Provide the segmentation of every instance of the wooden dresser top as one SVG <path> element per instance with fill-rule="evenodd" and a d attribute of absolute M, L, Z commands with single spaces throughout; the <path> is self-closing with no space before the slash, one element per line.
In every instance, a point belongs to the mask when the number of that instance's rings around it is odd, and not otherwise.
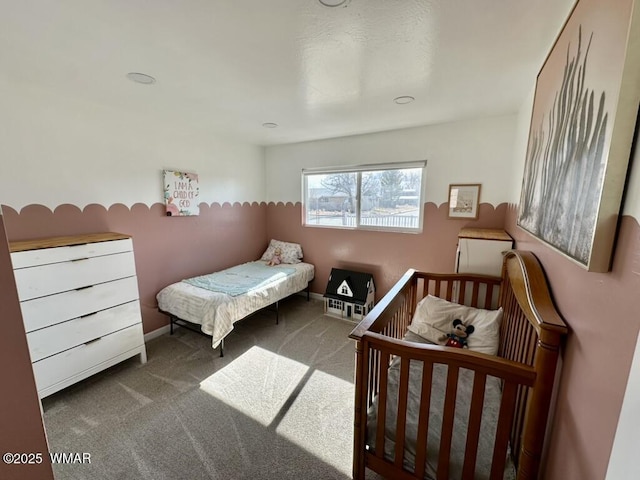
<path fill-rule="evenodd" d="M 101 233 L 96 233 L 79 235 L 51 237 L 28 240 L 15 241 L 9 242 L 9 246 L 10 252 L 16 252 L 57 247 L 78 245 L 97 242 L 119 240 L 132 238 L 128 235 L 112 232 L 103 232 Z"/>
<path fill-rule="evenodd" d="M 475 239 L 492 240 L 496 240 L 513 241 L 512 237 L 503 230 L 497 229 L 468 228 L 462 228 L 458 234 L 458 238 L 468 238 Z"/>

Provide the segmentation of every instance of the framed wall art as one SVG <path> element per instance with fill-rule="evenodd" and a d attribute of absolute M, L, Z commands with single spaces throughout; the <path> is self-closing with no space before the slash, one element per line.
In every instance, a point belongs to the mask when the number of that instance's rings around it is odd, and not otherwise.
<path fill-rule="evenodd" d="M 448 218 L 454 218 L 477 219 L 479 214 L 479 203 L 481 184 L 450 184 L 449 189 L 449 207 Z"/>
<path fill-rule="evenodd" d="M 199 194 L 198 173 L 184 172 L 169 170 L 163 170 L 164 197 L 167 216 L 192 216 L 199 215 Z"/>
<path fill-rule="evenodd" d="M 617 0 L 613 3 L 603 0 L 578 0 L 537 76 L 517 225 L 589 271 L 604 272 L 609 270 L 637 115 L 640 95 L 639 0 Z"/>

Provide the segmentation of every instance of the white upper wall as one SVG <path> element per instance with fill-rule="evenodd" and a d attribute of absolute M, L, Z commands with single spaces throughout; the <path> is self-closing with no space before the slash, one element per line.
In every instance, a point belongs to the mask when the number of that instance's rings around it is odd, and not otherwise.
<path fill-rule="evenodd" d="M 265 201 L 264 166 L 264 147 L 219 138 L 204 130 L 196 130 L 182 126 L 180 118 L 158 118 L 151 115 L 145 116 L 82 101 L 75 97 L 62 97 L 51 91 L 42 91 L 22 85 L 5 83 L 0 79 L 0 107 L 3 113 L 0 123 L 0 203 L 19 209 L 30 204 L 42 204 L 52 209 L 63 203 L 71 203 L 81 208 L 94 202 L 108 207 L 117 202 L 130 206 L 136 203 L 152 204 L 163 201 L 162 168 L 199 173 L 200 201 L 206 203 Z"/>
<path fill-rule="evenodd" d="M 481 201 L 496 205 L 508 201 L 510 193 L 510 184 L 517 116 L 513 114 L 458 122 L 301 143 L 266 147 L 266 197 L 269 202 L 301 202 L 301 172 L 303 168 L 427 160 L 426 201 L 440 205 L 447 201 L 449 183 L 482 183 Z"/>
<path fill-rule="evenodd" d="M 512 177 L 510 182 L 511 188 L 509 203 L 519 204 L 522 185 L 522 180 L 525 164 L 528 141 L 529 130 L 535 90 L 535 84 L 531 89 L 527 97 L 523 102 L 521 109 L 518 113 L 516 123 L 515 143 L 513 159 Z"/>

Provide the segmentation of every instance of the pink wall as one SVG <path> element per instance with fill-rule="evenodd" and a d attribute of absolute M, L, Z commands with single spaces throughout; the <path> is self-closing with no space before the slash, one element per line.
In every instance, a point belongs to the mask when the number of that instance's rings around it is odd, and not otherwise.
<path fill-rule="evenodd" d="M 506 219 L 506 229 L 516 240 L 517 248 L 532 251 L 538 256 L 546 272 L 556 305 L 570 328 L 570 332 L 563 355 L 563 367 L 554 426 L 550 439 L 550 452 L 544 480 L 602 480 L 605 476 L 640 325 L 640 227 L 635 217 L 622 216 L 612 269 L 609 273 L 589 273 L 538 241 L 516 226 L 516 207 L 509 207 Z"/>
<path fill-rule="evenodd" d="M 300 243 L 305 254 L 304 260 L 315 265 L 315 278 L 311 285 L 311 292 L 324 293 L 331 267 L 348 268 L 373 274 L 377 299 L 384 295 L 397 280 L 410 268 L 439 272 L 452 272 L 454 267 L 458 233 L 461 228 L 468 226 L 490 228 L 503 228 L 507 204 L 501 204 L 496 207 L 485 203 L 481 204 L 479 220 L 473 221 L 447 218 L 447 204 L 439 206 L 429 202 L 424 205 L 424 227 L 422 233 L 416 234 L 306 227 L 301 225 L 301 204 L 269 203 L 267 213 L 267 231 L 269 238 Z"/>
<path fill-rule="evenodd" d="M 42 453 L 42 464 L 29 464 L 25 465 L 0 463 L 0 478 L 7 480 L 16 479 L 52 479 L 53 475 L 48 456 L 48 450 L 32 368 L 15 284 L 2 215 L 0 215 L 0 289 L 0 319 L 2 319 L 2 333 L 0 337 L 0 364 L 4 366 L 0 378 L 2 389 L 0 396 L 0 453 Z"/>
<path fill-rule="evenodd" d="M 156 293 L 164 286 L 184 278 L 209 272 L 258 258 L 267 246 L 266 219 L 267 205 L 257 203 L 200 205 L 200 215 L 192 217 L 166 217 L 163 205 L 158 203 L 149 207 L 143 204 L 135 204 L 131 209 L 119 203 L 107 208 L 95 204 L 89 205 L 83 209 L 67 204 L 58 206 L 53 212 L 48 208 L 41 205 L 30 205 L 17 212 L 8 206 L 3 206 L 8 240 L 18 240 L 61 235 L 69 235 L 105 231 L 112 231 L 131 235 L 133 239 L 144 328 L 145 334 L 168 323 L 167 317 L 157 311 Z"/>

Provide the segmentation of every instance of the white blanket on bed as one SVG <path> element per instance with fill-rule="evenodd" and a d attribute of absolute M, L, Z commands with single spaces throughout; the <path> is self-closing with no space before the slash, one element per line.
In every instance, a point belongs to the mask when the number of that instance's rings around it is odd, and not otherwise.
<path fill-rule="evenodd" d="M 314 277 L 314 266 L 304 262 L 286 266 L 295 269 L 295 273 L 275 280 L 248 292 L 234 297 L 223 293 L 212 291 L 182 282 L 177 282 L 162 289 L 157 295 L 159 309 L 186 321 L 201 325 L 201 330 L 205 333 L 212 336 L 212 345 L 215 349 L 220 342 L 232 329 L 235 322 L 294 293 L 304 290 Z M 253 263 L 265 265 L 266 262 L 258 261 Z"/>

